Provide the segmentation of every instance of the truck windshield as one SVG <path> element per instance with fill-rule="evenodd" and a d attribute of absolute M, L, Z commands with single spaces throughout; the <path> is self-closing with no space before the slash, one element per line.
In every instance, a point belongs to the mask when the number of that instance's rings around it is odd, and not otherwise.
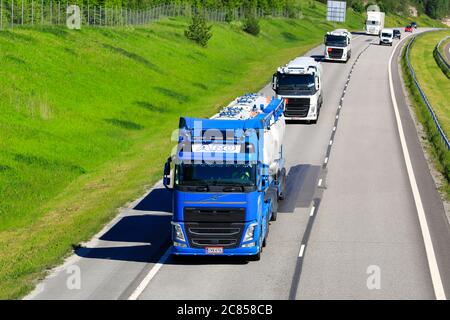
<path fill-rule="evenodd" d="M 212 185 L 223 186 L 254 186 L 256 181 L 256 165 L 234 164 L 182 164 L 175 167 L 175 182 L 177 185 L 188 186 L 208 186 Z"/>
<path fill-rule="evenodd" d="M 391 38 L 393 35 L 394 34 L 388 33 L 382 33 L 382 37 L 389 38 Z"/>
<path fill-rule="evenodd" d="M 305 95 L 315 94 L 316 90 L 315 89 L 315 80 L 314 75 L 310 74 L 295 75 L 289 74 L 283 74 L 279 73 L 278 76 L 278 94 L 282 94 Z"/>
<path fill-rule="evenodd" d="M 369 20 L 367 21 L 367 25 L 380 25 L 380 22 L 379 21 Z"/>
<path fill-rule="evenodd" d="M 347 46 L 347 38 L 344 36 L 327 35 L 325 40 L 325 44 L 326 46 L 345 47 Z"/>

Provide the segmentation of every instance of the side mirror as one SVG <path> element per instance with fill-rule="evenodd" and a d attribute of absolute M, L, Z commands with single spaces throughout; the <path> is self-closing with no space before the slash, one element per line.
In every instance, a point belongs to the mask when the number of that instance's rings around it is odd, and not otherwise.
<path fill-rule="evenodd" d="M 269 177 L 266 175 L 262 176 L 262 178 L 261 185 L 263 190 L 267 189 L 269 186 Z"/>
<path fill-rule="evenodd" d="M 274 74 L 272 80 L 272 89 L 276 92 L 277 92 L 278 84 L 277 74 Z"/>
<path fill-rule="evenodd" d="M 170 165 L 172 161 L 173 160 L 169 157 L 166 162 L 164 166 L 163 184 L 165 188 L 170 189 L 171 189 L 171 185 L 170 187 L 171 181 L 171 167 Z"/>

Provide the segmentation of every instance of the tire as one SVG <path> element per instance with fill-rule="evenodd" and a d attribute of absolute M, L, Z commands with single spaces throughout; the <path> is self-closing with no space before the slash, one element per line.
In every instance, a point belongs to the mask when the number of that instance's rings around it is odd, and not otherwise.
<path fill-rule="evenodd" d="M 271 221 L 275 221 L 277 220 L 278 206 L 278 201 L 275 201 L 273 206 L 272 207 L 272 214 L 270 220 Z"/>
<path fill-rule="evenodd" d="M 248 260 L 251 261 L 259 261 L 261 258 L 261 252 L 258 252 L 256 255 L 252 255 L 248 257 Z"/>
<path fill-rule="evenodd" d="M 267 243 L 268 235 L 269 235 L 270 227 L 269 228 L 270 224 L 268 223 L 267 222 L 266 230 L 266 234 L 262 242 L 262 246 L 265 247 L 266 247 Z"/>
<path fill-rule="evenodd" d="M 254 255 L 249 256 L 248 260 L 251 261 L 259 261 L 261 259 L 261 255 L 262 251 L 264 245 L 263 244 L 264 241 L 260 235 L 260 241 L 259 239 L 261 246 L 260 244 L 260 249 L 258 253 Z"/>
<path fill-rule="evenodd" d="M 285 171 L 282 171 L 283 180 L 282 185 L 282 191 L 278 197 L 278 201 L 283 200 L 284 200 L 286 195 L 285 196 L 286 192 L 286 175 Z"/>

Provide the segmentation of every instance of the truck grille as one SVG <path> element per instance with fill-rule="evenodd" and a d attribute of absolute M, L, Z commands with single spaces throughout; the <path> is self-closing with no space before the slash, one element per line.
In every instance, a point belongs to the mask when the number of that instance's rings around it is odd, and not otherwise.
<path fill-rule="evenodd" d="M 285 117 L 301 117 L 303 118 L 307 116 L 309 111 L 310 103 L 310 99 L 308 98 L 288 98 L 288 102 L 286 105 L 284 113 Z"/>
<path fill-rule="evenodd" d="M 330 58 L 339 59 L 341 59 L 343 55 L 343 49 L 332 48 L 331 51 L 328 51 L 328 54 Z"/>
<path fill-rule="evenodd" d="M 239 246 L 244 231 L 245 223 L 245 208 L 210 208 L 206 207 L 194 208 L 185 207 L 184 210 L 184 217 L 187 240 L 192 248 L 202 248 L 210 246 L 220 246 L 226 248 L 235 248 Z"/>
<path fill-rule="evenodd" d="M 235 248 L 239 246 L 243 234 L 245 223 L 226 223 L 190 222 L 185 224 L 186 235 L 190 246 L 193 248 L 202 248 L 212 246 L 220 246 L 226 248 Z"/>
<path fill-rule="evenodd" d="M 189 222 L 244 222 L 245 220 L 245 208 L 202 208 L 194 208 L 184 207 L 184 221 Z"/>

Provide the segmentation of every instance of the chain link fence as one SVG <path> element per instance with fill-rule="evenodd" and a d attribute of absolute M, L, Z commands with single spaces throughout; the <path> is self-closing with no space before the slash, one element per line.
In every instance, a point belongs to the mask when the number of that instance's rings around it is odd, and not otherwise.
<path fill-rule="evenodd" d="M 144 9 L 136 10 L 123 7 L 99 6 L 85 6 L 79 5 L 81 17 L 81 24 L 84 26 L 105 26 L 109 27 L 135 25 L 144 25 L 150 23 L 163 17 L 190 17 L 198 9 L 189 4 L 164 4 Z M 45 2 L 42 0 L 0 0 L 0 30 L 24 26 L 47 25 L 65 25 L 68 17 L 72 14 L 67 10 L 72 3 L 55 1 Z M 244 7 L 234 9 L 220 8 L 206 8 L 200 9 L 209 21 L 223 22 L 234 20 L 242 20 L 248 15 L 249 11 Z M 260 18 L 266 16 L 293 18 L 302 18 L 302 11 L 298 8 L 287 8 L 266 10 L 257 8 L 250 11 L 255 17 Z"/>

